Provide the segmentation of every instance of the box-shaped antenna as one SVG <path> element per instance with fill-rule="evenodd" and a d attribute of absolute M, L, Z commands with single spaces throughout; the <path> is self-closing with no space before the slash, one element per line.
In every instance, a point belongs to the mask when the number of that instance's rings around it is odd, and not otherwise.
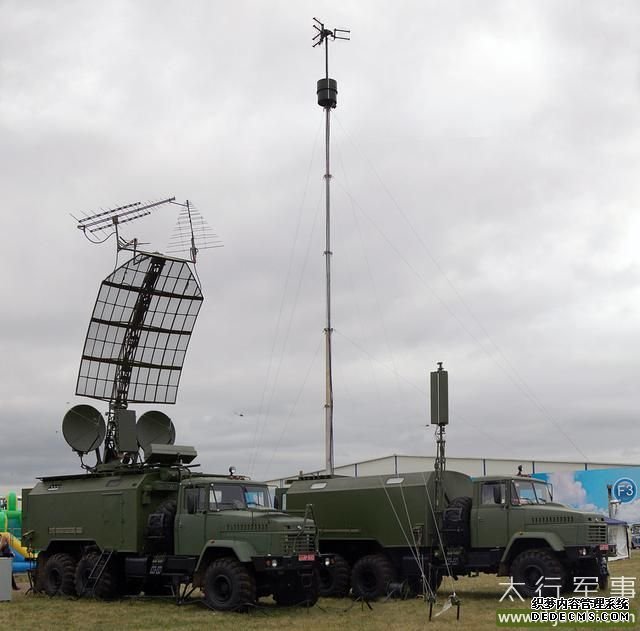
<path fill-rule="evenodd" d="M 442 362 L 438 362 L 438 370 L 430 373 L 431 418 L 431 424 L 442 425 L 449 424 L 448 382 L 448 372 L 442 368 Z"/>

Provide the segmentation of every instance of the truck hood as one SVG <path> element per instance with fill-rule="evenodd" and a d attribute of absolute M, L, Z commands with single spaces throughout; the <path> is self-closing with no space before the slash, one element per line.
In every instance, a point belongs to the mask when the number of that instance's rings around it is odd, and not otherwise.
<path fill-rule="evenodd" d="M 223 511 L 227 524 L 226 530 L 231 529 L 265 531 L 282 531 L 295 533 L 303 531 L 310 532 L 315 532 L 315 523 L 310 519 L 305 520 L 301 518 L 288 515 L 279 511 L 268 509 L 249 509 L 247 510 L 227 510 Z"/>
<path fill-rule="evenodd" d="M 587 523 L 600 524 L 605 524 L 605 518 L 602 514 L 575 509 L 559 503 L 550 503 L 542 505 L 527 505 L 523 507 L 527 515 L 524 523 L 533 525 L 542 524 L 583 524 Z"/>

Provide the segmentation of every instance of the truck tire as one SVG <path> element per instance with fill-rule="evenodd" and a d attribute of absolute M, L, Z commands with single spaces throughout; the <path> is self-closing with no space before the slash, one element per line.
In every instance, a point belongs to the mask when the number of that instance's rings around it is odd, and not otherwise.
<path fill-rule="evenodd" d="M 73 596 L 76 594 L 74 581 L 76 563 L 72 556 L 66 553 L 55 553 L 46 562 L 42 571 L 41 585 L 47 595 L 52 596 L 64 595 L 65 596 Z"/>
<path fill-rule="evenodd" d="M 77 594 L 79 597 L 94 595 L 98 598 L 104 600 L 110 600 L 117 596 L 117 582 L 115 573 L 112 564 L 107 565 L 104 569 L 99 579 L 92 588 L 89 585 L 89 577 L 93 569 L 100 558 L 100 553 L 91 552 L 83 555 L 77 565 L 75 573 L 75 586 Z"/>
<path fill-rule="evenodd" d="M 453 499 L 445 510 L 443 516 L 443 531 L 445 543 L 450 546 L 460 546 L 469 549 L 471 541 L 470 530 L 470 519 L 472 500 L 470 497 L 461 496 Z"/>
<path fill-rule="evenodd" d="M 322 597 L 332 597 L 341 598 L 348 595 L 350 588 L 350 567 L 347 561 L 340 554 L 334 554 L 334 564 L 328 567 L 324 566 L 319 570 L 319 595 Z"/>
<path fill-rule="evenodd" d="M 365 555 L 354 564 L 351 576 L 351 581 L 353 594 L 356 598 L 368 601 L 372 601 L 386 594 L 390 583 L 395 579 L 395 571 L 389 559 L 382 554 Z"/>
<path fill-rule="evenodd" d="M 231 557 L 225 557 L 213 561 L 206 570 L 203 583 L 205 602 L 213 609 L 221 611 L 244 611 L 256 602 L 256 584 L 254 578 L 247 568 Z"/>
<path fill-rule="evenodd" d="M 44 592 L 44 586 L 43 582 L 44 572 L 44 567 L 49 557 L 49 556 L 46 552 L 42 552 L 37 555 L 35 570 L 34 568 L 32 579 L 33 585 L 33 589 L 35 593 L 40 593 Z"/>
<path fill-rule="evenodd" d="M 290 580 L 284 580 L 278 585 L 274 591 L 273 597 L 276 603 L 281 606 L 300 606 L 311 607 L 316 604 L 319 596 L 319 581 L 317 573 L 314 571 L 310 576 L 306 576 L 303 583 L 302 577 L 297 574 L 291 573 Z"/>
<path fill-rule="evenodd" d="M 574 576 L 597 577 L 599 589 L 604 591 L 608 588 L 609 580 L 609 573 L 606 561 L 604 563 L 595 559 L 589 559 L 584 561 L 576 567 L 572 568 L 572 571 L 567 573 L 567 578 L 566 582 L 567 588 L 565 593 L 573 592 L 574 588 Z"/>
<path fill-rule="evenodd" d="M 565 583 L 566 573 L 563 566 L 549 549 L 530 549 L 522 552 L 516 557 L 511 566 L 511 573 L 514 583 L 523 583 L 516 588 L 522 596 L 531 597 L 536 595 L 547 596 L 555 596 L 557 592 L 557 585 L 561 586 Z M 540 588 L 541 583 L 547 585 Z"/>
<path fill-rule="evenodd" d="M 177 504 L 175 500 L 166 500 L 160 504 L 154 512 L 148 516 L 148 520 L 146 537 L 151 552 L 172 554 L 174 545 L 174 525 L 177 509 Z"/>
<path fill-rule="evenodd" d="M 603 591 L 607 589 L 609 584 L 609 576 L 608 574 L 606 575 L 600 575 L 598 578 L 598 583 L 599 589 Z"/>

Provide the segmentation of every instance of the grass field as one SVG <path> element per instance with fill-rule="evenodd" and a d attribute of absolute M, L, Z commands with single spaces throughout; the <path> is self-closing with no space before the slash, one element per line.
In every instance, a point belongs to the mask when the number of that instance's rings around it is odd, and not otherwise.
<path fill-rule="evenodd" d="M 322 599 L 312 609 L 278 608 L 265 601 L 261 607 L 247 614 L 226 614 L 209 611 L 197 600 L 178 607 L 172 600 L 131 599 L 113 602 L 51 598 L 41 595 L 25 594 L 27 584 L 21 582 L 22 590 L 14 593 L 12 602 L 0 603 L 0 628 L 10 630 L 68 630 L 176 629 L 183 630 L 211 628 L 222 631 L 267 630 L 339 631 L 408 630 L 426 629 L 432 631 L 451 629 L 459 631 L 477 631 L 485 629 L 496 629 L 495 614 L 498 605 L 502 608 L 524 608 L 524 602 L 498 602 L 505 589 L 498 585 L 506 579 L 483 575 L 476 578 L 464 578 L 455 583 L 456 592 L 462 600 L 461 617 L 458 622 L 453 608 L 429 623 L 427 605 L 419 599 L 389 601 L 373 603 L 371 609 L 347 599 Z M 640 593 L 640 550 L 629 560 L 613 562 L 610 567 L 612 576 L 638 577 L 637 589 Z M 451 591 L 451 585 L 446 579 L 438 594 L 438 603 L 434 608 L 434 614 L 441 609 L 442 604 Z"/>

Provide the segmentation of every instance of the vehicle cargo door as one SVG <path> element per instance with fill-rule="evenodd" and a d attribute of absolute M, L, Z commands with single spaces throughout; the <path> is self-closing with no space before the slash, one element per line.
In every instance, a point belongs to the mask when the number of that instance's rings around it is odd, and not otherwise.
<path fill-rule="evenodd" d="M 123 545 L 123 528 L 124 524 L 123 513 L 123 496 L 121 492 L 111 492 L 102 495 L 102 503 L 104 531 L 102 540 L 103 542 L 103 547 L 107 547 L 115 549 L 121 549 Z"/>

